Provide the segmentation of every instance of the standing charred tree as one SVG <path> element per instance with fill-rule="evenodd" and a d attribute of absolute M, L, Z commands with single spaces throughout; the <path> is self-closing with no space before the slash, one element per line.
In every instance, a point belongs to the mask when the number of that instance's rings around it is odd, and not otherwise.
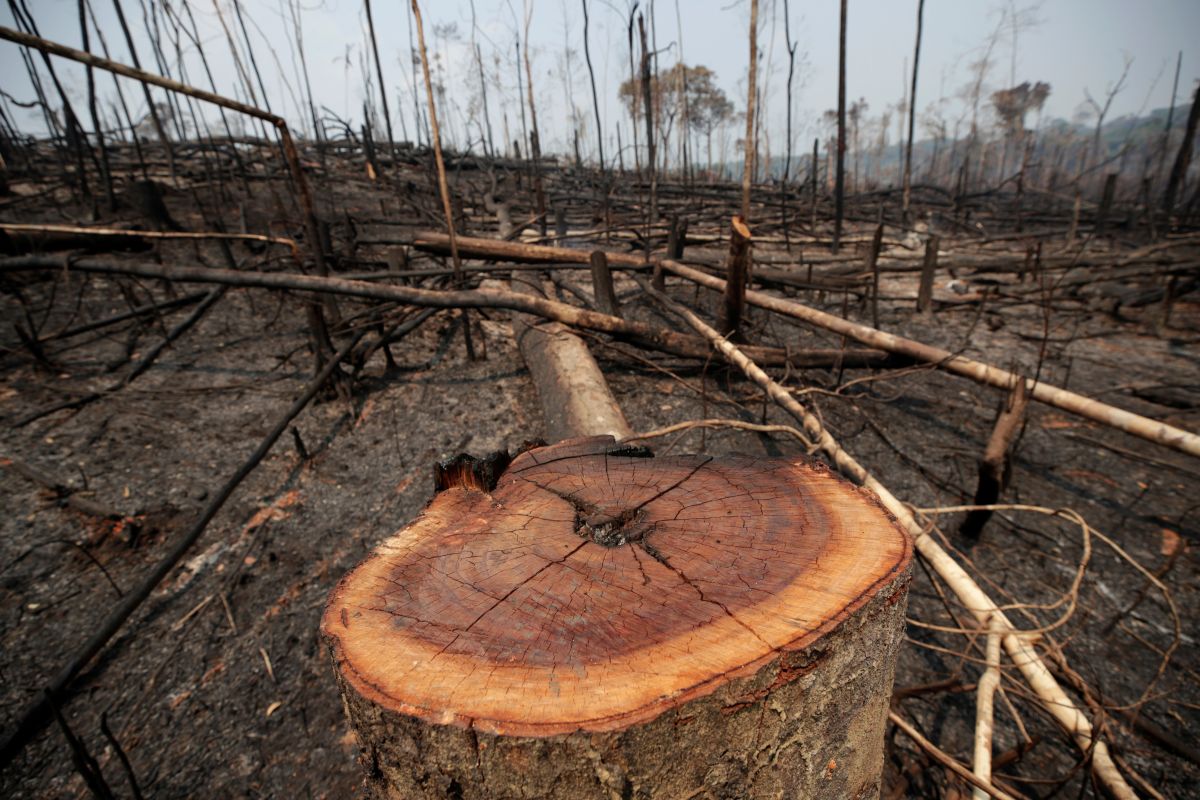
<path fill-rule="evenodd" d="M 1122 72 L 1117 81 L 1107 87 L 1103 106 L 1093 97 L 1088 89 L 1084 90 L 1085 100 L 1096 115 L 1096 119 L 1091 146 L 1082 162 L 1077 182 L 1083 180 L 1090 169 L 1098 169 L 1102 167 L 1104 162 L 1101 152 L 1101 140 L 1104 121 L 1116 96 L 1121 92 L 1127 79 L 1133 60 L 1130 56 L 1126 56 Z"/>
<path fill-rule="evenodd" d="M 494 143 L 485 75 L 480 46 L 476 40 L 477 30 L 477 21 L 474 0 L 471 3 L 472 27 L 472 44 L 476 61 L 480 85 L 481 101 L 486 131 L 485 150 L 493 159 L 497 155 Z"/>
<path fill-rule="evenodd" d="M 809 179 L 810 183 L 811 223 L 809 224 L 815 232 L 817 220 L 817 207 L 819 187 L 819 138 L 814 138 L 811 158 Z"/>
<path fill-rule="evenodd" d="M 793 142 L 792 126 L 793 120 L 793 84 L 796 52 L 799 44 L 793 42 L 790 35 L 789 3 L 785 0 L 783 4 L 785 25 L 785 41 L 789 62 L 787 84 L 786 109 L 786 126 L 785 163 L 782 183 L 785 187 L 790 177 L 790 167 L 792 158 Z M 786 218 L 784 222 L 786 234 Z"/>
<path fill-rule="evenodd" d="M 626 25 L 627 31 L 627 39 L 631 85 L 636 85 L 638 81 L 638 72 L 635 66 L 634 50 L 634 27 L 637 4 L 636 1 L 631 7 Z M 633 149 L 635 172 L 641 175 L 641 158 L 639 150 L 638 117 L 638 104 L 635 99 L 630 106 L 632 136 L 633 140 Z"/>
<path fill-rule="evenodd" d="M 116 200 L 114 191 L 108 150 L 97 107 L 94 72 L 93 68 L 89 63 L 86 68 L 89 113 L 96 138 L 100 156 L 101 180 L 104 186 L 107 204 L 111 212 L 116 209 Z M 85 8 L 87 0 L 77 0 L 83 52 L 90 52 L 90 40 Z"/>
<path fill-rule="evenodd" d="M 379 56 L 370 0 L 364 0 L 364 4 L 368 23 L 369 34 L 375 63 L 380 95 L 381 103 L 391 155 L 395 156 L 395 144 L 387 96 L 386 86 L 382 71 L 382 64 Z"/>
<path fill-rule="evenodd" d="M 540 162 L 541 158 L 540 138 L 537 119 L 529 51 L 529 28 L 532 17 L 532 0 L 528 4 L 525 11 L 524 30 L 525 47 L 524 52 L 524 63 L 526 74 L 526 84 L 530 114 L 531 131 L 530 136 L 530 145 L 537 210 L 540 217 L 539 228 L 544 236 L 546 225 L 545 219 L 546 209 L 544 188 Z"/>
<path fill-rule="evenodd" d="M 423 24 L 418 0 L 412 0 L 412 11 L 414 16 L 424 80 L 427 96 L 434 154 L 438 176 L 439 188 L 445 216 L 452 259 L 454 279 L 457 286 L 462 285 L 462 268 L 458 250 L 452 205 L 441 144 L 436 104 L 423 31 Z M 469 358 L 474 361 L 475 354 L 471 336 L 470 322 L 467 310 L 463 308 L 460 316 L 462 320 L 465 342 Z"/>
<path fill-rule="evenodd" d="M 314 137 L 320 158 L 324 159 L 324 132 L 316 108 L 304 46 L 302 25 L 300 19 L 300 9 L 298 0 L 288 0 L 287 5 L 290 13 L 296 50 L 300 63 L 301 75 L 304 85 Z"/>
<path fill-rule="evenodd" d="M 173 148 L 168 138 L 147 84 L 143 82 L 141 86 L 151 119 L 157 135 L 165 150 L 171 175 L 174 177 L 176 173 Z M 120 0 L 113 0 L 114 8 L 135 68 L 142 69 L 141 64 Z"/>
<path fill-rule="evenodd" d="M 913 146 L 916 106 L 919 61 L 923 23 L 923 10 L 925 0 L 918 0 L 918 9 L 911 86 L 907 107 L 908 117 L 908 125 L 904 164 L 902 205 L 904 217 L 907 222 L 909 215 L 911 196 L 912 153 Z"/>
<path fill-rule="evenodd" d="M 786 132 L 784 172 L 780 184 L 780 201 L 781 219 L 786 245 L 789 250 L 791 246 L 787 214 L 787 189 L 790 178 L 790 169 L 792 157 L 793 143 L 792 125 L 793 85 L 796 51 L 799 43 L 793 43 L 790 34 L 789 2 L 784 0 L 785 40 L 789 62 L 786 92 Z"/>
<path fill-rule="evenodd" d="M 836 170 L 835 201 L 835 222 L 832 243 L 832 251 L 835 255 L 839 249 L 843 223 L 844 207 L 844 172 L 846 108 L 845 104 L 846 90 L 845 72 L 846 54 L 847 0 L 841 0 L 840 5 L 838 92 Z"/>
<path fill-rule="evenodd" d="M 744 147 L 744 168 L 742 180 L 742 197 L 741 214 L 743 222 L 749 223 L 750 215 L 751 194 L 755 164 L 755 112 L 757 65 L 757 38 L 758 0 L 752 0 L 749 33 L 749 48 L 748 87 L 746 117 L 746 135 Z"/>
<path fill-rule="evenodd" d="M 644 108 L 647 143 L 647 153 L 650 189 L 649 215 L 647 222 L 646 247 L 650 247 L 649 228 L 657 219 L 657 193 L 656 150 L 655 145 L 650 56 L 643 14 L 638 14 L 638 23 L 641 48 L 641 82 Z"/>
<path fill-rule="evenodd" d="M 1163 205 L 1164 213 L 1169 217 L 1173 211 L 1177 196 L 1189 166 L 1198 124 L 1200 120 L 1200 86 L 1198 86 L 1193 96 L 1193 100 L 1187 122 L 1183 140 L 1172 168 L 1164 197 Z"/>
<path fill-rule="evenodd" d="M 521 113 L 522 135 L 521 141 L 527 146 L 525 152 L 529 152 L 528 147 L 529 138 L 527 118 L 525 110 L 524 93 L 524 87 L 522 75 L 521 45 L 518 31 L 514 31 L 515 43 L 515 69 L 518 86 L 518 106 Z M 521 150 L 519 146 L 514 154 L 516 158 L 521 159 Z"/>
<path fill-rule="evenodd" d="M 76 173 L 73 181 L 85 199 L 90 197 L 85 159 L 85 151 L 95 164 L 95 157 L 91 152 L 86 139 L 86 134 L 61 83 L 51 60 L 44 51 L 40 55 L 61 102 L 64 118 L 63 131 L 68 149 L 75 159 Z M 9 0 L 9 5 L 18 26 L 40 38 L 40 32 L 24 0 Z M 43 96 L 43 103 L 48 113 L 50 109 Z M 30 75 L 34 72 L 31 61 L 29 63 Z"/>
<path fill-rule="evenodd" d="M 419 84 L 417 70 L 419 60 L 413 40 L 413 20 L 411 7 L 406 5 L 408 20 L 409 48 L 409 61 L 412 73 L 411 78 L 412 99 L 414 114 L 417 142 L 419 146 L 422 142 L 422 130 L 425 130 L 425 141 L 429 141 L 428 129 L 425 124 L 420 105 L 418 88 Z"/>
<path fill-rule="evenodd" d="M 590 54 L 589 35 L 589 23 L 588 4 L 587 0 L 581 0 L 583 15 L 583 35 L 585 59 L 588 69 L 593 102 L 600 171 L 603 173 L 605 169 L 605 161 L 603 145 L 603 127 L 601 123 L 600 112 L 594 70 Z"/>
<path fill-rule="evenodd" d="M 1169 107 L 1163 130 L 1158 156 L 1158 163 L 1154 177 L 1156 182 L 1163 178 L 1170 141 L 1171 130 L 1173 122 L 1180 76 L 1182 59 L 1182 51 L 1178 52 L 1177 61 Z"/>
<path fill-rule="evenodd" d="M 119 120 L 124 119 L 124 130 L 133 131 L 134 124 L 118 75 L 111 74 L 113 85 L 118 102 L 117 106 L 113 106 L 113 114 Z M 89 2 L 85 2 L 88 17 L 95 32 L 103 55 L 106 60 L 111 60 L 111 55 L 102 31 L 97 22 L 93 5 Z M 143 179 L 149 180 L 149 174 L 148 167 L 139 138 L 135 134 L 132 139 L 135 156 Z M 117 131 L 123 130 L 119 123 Z"/>

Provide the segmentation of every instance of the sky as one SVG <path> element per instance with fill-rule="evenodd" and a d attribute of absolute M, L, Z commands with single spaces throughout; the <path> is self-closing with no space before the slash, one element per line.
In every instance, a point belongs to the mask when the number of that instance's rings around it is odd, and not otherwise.
<path fill-rule="evenodd" d="M 1087 91 L 1102 105 L 1129 62 L 1128 74 L 1111 104 L 1108 119 L 1164 107 L 1170 102 L 1177 54 L 1183 52 L 1178 102 L 1185 103 L 1200 77 L 1200 2 L 1196 0 L 926 0 L 917 97 L 919 139 L 928 113 L 940 114 L 950 127 L 963 115 L 962 91 L 975 73 L 972 65 L 990 53 L 983 93 L 1026 81 L 1046 81 L 1052 86 L 1044 116 L 1082 119 Z M 529 37 L 543 151 L 570 153 L 573 113 L 584 121 L 581 145 L 587 158 L 595 153 L 592 105 L 584 59 L 582 0 L 533 0 Z M 367 38 L 363 0 L 297 0 L 305 55 L 317 104 L 358 126 L 366 93 L 377 93 Z M 899 118 L 895 111 L 910 77 L 918 0 L 848 0 L 847 99 L 864 99 L 871 118 L 891 110 L 890 142 L 897 141 Z M 655 0 L 652 32 L 661 70 L 679 59 L 709 67 L 738 110 L 745 105 L 750 0 Z M 798 52 L 793 94 L 795 147 L 803 152 L 821 130 L 821 112 L 837 106 L 838 2 L 790 2 L 789 27 Z M 478 76 L 472 44 L 472 4 L 467 0 L 426 0 L 422 5 L 427 45 L 446 79 L 450 101 L 441 111 L 452 144 L 463 144 L 466 119 L 479 119 Z M 488 78 L 498 81 L 488 95 L 494 140 L 517 138 L 522 130 L 512 49 L 528 0 L 475 0 L 474 28 Z M 300 85 L 289 0 L 241 0 L 272 108 L 299 125 L 307 115 L 294 102 Z M 629 68 L 625 26 L 632 0 L 588 0 L 590 48 L 600 96 L 600 114 L 611 161 L 618 123 L 627 144 L 631 125 L 616 96 Z M 408 7 L 406 0 L 375 0 L 372 7 L 396 139 L 414 138 Z M 760 0 L 760 86 L 766 101 L 765 129 L 773 154 L 783 151 L 787 68 L 783 0 Z M 221 24 L 222 19 L 238 35 L 231 0 L 188 0 L 219 92 L 246 100 Z M 25 0 L 43 36 L 76 47 L 81 43 L 76 0 Z M 26 103 L 34 96 L 16 45 L 0 41 L 0 90 Z M 95 17 L 116 60 L 130 61 L 110 0 L 93 0 Z M 145 68 L 156 68 L 142 19 L 150 0 L 122 0 Z M 81 114 L 86 106 L 82 69 L 57 62 L 63 82 Z M 184 40 L 186 81 L 210 89 L 193 45 Z M 21 129 L 35 134 L 44 128 L 36 112 L 8 106 Z M 145 111 L 139 92 L 125 91 L 136 115 Z M 184 0 L 155 0 L 184 16 Z M 103 102 L 112 97 L 111 79 L 98 81 Z M 12 13 L 5 7 L 0 24 L 13 27 Z M 174 44 L 167 60 L 176 71 Z M 364 63 L 371 72 L 369 85 L 363 78 Z"/>

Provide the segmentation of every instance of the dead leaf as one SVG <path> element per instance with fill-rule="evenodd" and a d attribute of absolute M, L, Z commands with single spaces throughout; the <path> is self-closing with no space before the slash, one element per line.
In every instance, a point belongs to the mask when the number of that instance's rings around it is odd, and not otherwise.
<path fill-rule="evenodd" d="M 1184 540 L 1175 531 L 1165 528 L 1161 530 L 1162 539 L 1160 554 L 1169 558 L 1175 556 L 1185 545 Z"/>
<path fill-rule="evenodd" d="M 275 701 L 270 704 L 267 708 L 265 714 L 266 717 L 269 717 L 277 710 L 282 706 L 282 701 Z"/>
<path fill-rule="evenodd" d="M 244 536 L 271 519 L 276 521 L 286 519 L 289 515 L 284 510 L 300 502 L 301 494 L 298 488 L 288 492 L 279 498 L 273 503 L 255 513 L 243 528 L 242 535 Z"/>

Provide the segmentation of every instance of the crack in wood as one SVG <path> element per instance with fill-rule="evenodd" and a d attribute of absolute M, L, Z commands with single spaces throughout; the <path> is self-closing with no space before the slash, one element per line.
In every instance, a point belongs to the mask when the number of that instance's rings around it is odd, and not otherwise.
<path fill-rule="evenodd" d="M 563 492 L 524 476 L 517 477 L 570 503 L 576 511 L 575 532 L 584 538 L 602 546 L 611 548 L 634 542 L 641 542 L 654 525 L 648 529 L 636 526 L 644 507 L 683 485 L 714 459 L 708 455 L 680 479 L 648 498 L 616 514 L 602 512 L 594 505 L 585 501 L 571 493 Z M 605 453 L 605 464 L 606 476 L 608 468 L 607 459 L 609 453 Z"/>
<path fill-rule="evenodd" d="M 588 544 L 585 540 L 560 558 L 549 561 L 533 573 L 519 582 L 480 614 L 460 632 L 456 633 L 453 639 L 440 649 L 431 657 L 431 661 L 442 655 L 461 638 L 463 634 L 468 632 L 485 617 L 501 605 L 517 591 L 551 567 L 562 563 Z"/>

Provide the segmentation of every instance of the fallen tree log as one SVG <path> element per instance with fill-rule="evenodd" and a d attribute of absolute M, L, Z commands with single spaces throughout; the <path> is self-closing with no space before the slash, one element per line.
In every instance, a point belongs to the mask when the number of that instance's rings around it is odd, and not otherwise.
<path fill-rule="evenodd" d="M 55 250 L 82 249 L 88 252 L 119 251 L 143 251 L 151 248 L 154 240 L 218 240 L 276 244 L 288 246 L 299 261 L 299 250 L 295 241 L 288 238 L 246 233 L 167 231 L 149 231 L 47 224 L 25 224 L 0 222 L 0 253 L 15 255 L 28 252 L 43 252 Z"/>
<path fill-rule="evenodd" d="M 1006 391 L 1023 379 L 1032 399 L 1200 458 L 1200 436 L 1165 423 L 1150 419 L 1045 383 L 1028 379 L 1006 370 L 954 354 L 949 351 L 885 332 L 788 300 L 747 289 L 746 300 L 752 304 L 846 336 L 869 346 L 938 366 L 942 369 Z M 675 261 L 664 261 L 663 266 L 667 271 L 718 292 L 724 292 L 725 281 Z"/>
<path fill-rule="evenodd" d="M 746 300 L 750 303 L 843 335 L 870 346 L 922 362 L 935 364 L 945 370 L 1006 391 L 1017 381 L 1026 380 L 1032 399 L 1061 409 L 1194 456 L 1200 456 L 1200 436 L 1173 426 L 1144 417 L 1042 382 L 1036 382 L 981 362 L 955 355 L 948 351 L 881 331 L 784 299 L 747 289 Z M 484 258 L 510 258 L 514 260 L 551 263 L 555 261 L 585 262 L 589 254 L 582 251 L 507 242 L 508 248 L 495 248 L 493 239 L 468 239 L 471 257 Z M 718 292 L 724 292 L 726 281 L 673 260 L 662 260 L 662 266 L 668 271 Z M 433 249 L 439 247 L 438 235 L 422 233 L 413 238 L 413 247 Z M 614 264 L 642 264 L 641 257 L 628 254 L 608 253 L 609 261 Z"/>
<path fill-rule="evenodd" d="M 543 298 L 506 291 L 487 289 L 443 291 L 283 272 L 271 273 L 82 258 L 59 255 L 29 255 L 0 259 L 0 273 L 34 270 L 72 270 L 105 274 L 128 274 L 176 281 L 311 292 L 394 301 L 416 306 L 440 308 L 497 308 L 524 312 L 580 328 L 601 332 L 646 348 L 684 357 L 707 358 L 709 346 L 701 339 L 633 320 L 626 320 Z M 908 365 L 911 361 L 874 349 L 805 349 L 750 347 L 746 350 L 767 366 L 791 365 L 800 368 L 884 368 Z"/>
<path fill-rule="evenodd" d="M 647 451 L 597 436 L 524 452 L 493 483 L 495 457 L 476 470 L 456 468 L 440 472 L 445 488 L 418 519 L 386 541 L 334 589 L 321 622 L 350 720 L 363 747 L 369 792 L 383 798 L 780 797 L 871 797 L 879 793 L 883 735 L 897 650 L 901 642 L 912 543 L 873 498 L 806 457 L 779 459 L 688 457 L 650 458 Z"/>
<path fill-rule="evenodd" d="M 524 314 L 513 314 L 514 338 L 533 380 L 542 407 L 543 431 L 546 440 L 552 441 L 579 436 L 608 435 L 621 438 L 629 436 L 632 432 L 599 367 L 585 343 L 566 326 L 558 322 L 544 322 Z M 534 293 L 533 287 L 518 283 L 518 293 Z"/>
<path fill-rule="evenodd" d="M 73 250 L 81 250 L 91 253 L 124 251 L 129 252 L 143 252 L 152 248 L 152 244 L 136 232 L 130 231 L 104 236 L 96 236 L 85 232 L 49 230 L 26 230 L 0 223 L 0 254 L 8 255 Z"/>
<path fill-rule="evenodd" d="M 1017 629 L 993 600 L 952 556 L 935 540 L 907 506 L 893 494 L 835 440 L 817 417 L 808 411 L 785 389 L 773 380 L 739 349 L 689 310 L 642 282 L 644 289 L 708 340 L 713 348 L 760 386 L 777 404 L 801 424 L 804 432 L 822 453 L 847 477 L 875 493 L 882 504 L 913 538 L 917 552 L 946 582 L 983 632 L 994 629 L 1002 638 L 1004 648 L 1046 710 L 1072 737 L 1081 751 L 1090 756 L 1093 775 L 1113 796 L 1125 800 L 1136 800 L 1136 796 L 1117 767 L 1106 742 L 1060 686 L 1033 645 L 1033 638 Z"/>
<path fill-rule="evenodd" d="M 486 238 L 458 236 L 456 240 L 461 258 L 491 259 L 522 263 L 537 263 L 548 264 L 561 263 L 590 264 L 591 251 Z M 449 254 L 449 235 L 437 232 L 423 231 L 415 234 L 406 242 L 416 249 L 443 255 Z M 648 265 L 647 259 L 637 254 L 605 252 L 611 266 L 638 267 Z"/>

